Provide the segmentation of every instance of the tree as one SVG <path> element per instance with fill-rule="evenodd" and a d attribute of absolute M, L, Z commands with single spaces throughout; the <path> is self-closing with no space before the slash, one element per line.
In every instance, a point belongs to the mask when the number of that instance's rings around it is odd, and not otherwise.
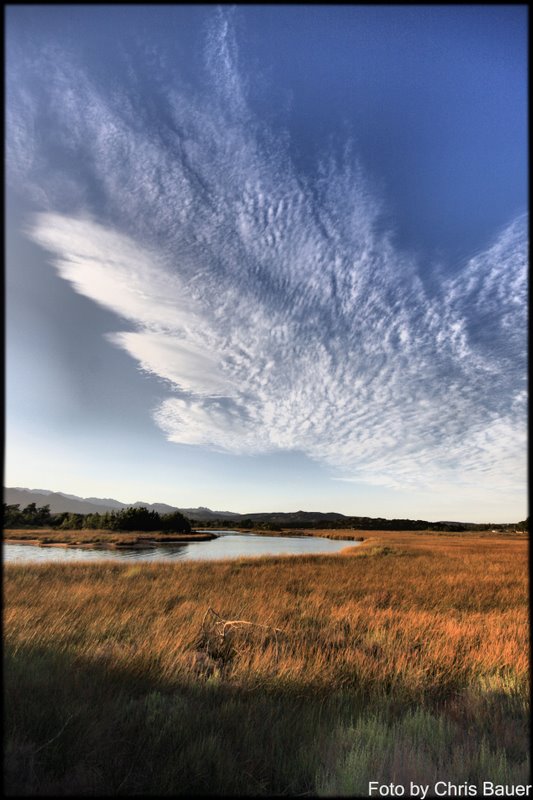
<path fill-rule="evenodd" d="M 61 530 L 80 529 L 83 527 L 84 521 L 84 515 L 76 513 L 68 513 L 64 518 L 60 526 Z"/>
<path fill-rule="evenodd" d="M 129 507 L 119 511 L 111 516 L 111 529 L 115 530 L 132 531 L 155 531 L 160 529 L 161 522 L 159 514 L 154 511 L 150 511 L 145 507 Z"/>
<path fill-rule="evenodd" d="M 31 524 L 32 524 L 37 515 L 36 503 L 32 502 L 25 507 L 22 512 L 24 519 Z"/>
<path fill-rule="evenodd" d="M 12 528 L 17 527 L 23 524 L 23 515 L 20 509 L 20 504 L 13 504 L 9 505 L 5 503 L 3 505 L 4 528 Z"/>
<path fill-rule="evenodd" d="M 83 525 L 84 528 L 97 529 L 104 527 L 102 523 L 102 515 L 96 512 L 85 515 Z"/>
<path fill-rule="evenodd" d="M 18 517 L 18 524 L 25 526 L 47 526 L 52 524 L 52 517 L 50 513 L 50 506 L 46 505 L 38 508 L 35 502 L 32 502 L 25 507 Z"/>
<path fill-rule="evenodd" d="M 68 516 L 68 512 L 60 512 L 55 514 L 51 518 L 51 523 L 52 527 L 56 528 L 60 528 L 65 520 Z"/>
<path fill-rule="evenodd" d="M 191 532 L 191 526 L 190 521 L 179 512 L 175 511 L 167 514 L 163 514 L 160 519 L 161 531 L 170 532 Z"/>

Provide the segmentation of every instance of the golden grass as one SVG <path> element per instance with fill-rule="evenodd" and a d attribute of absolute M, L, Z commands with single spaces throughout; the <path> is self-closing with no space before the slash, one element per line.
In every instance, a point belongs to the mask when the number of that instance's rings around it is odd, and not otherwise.
<path fill-rule="evenodd" d="M 329 691 L 342 687 L 371 689 L 395 687 L 414 697 L 491 680 L 492 686 L 525 688 L 528 676 L 528 628 L 526 543 L 402 535 L 388 537 L 386 546 L 379 537 L 355 548 L 347 555 L 266 558 L 252 561 L 135 565 L 100 564 L 5 566 L 4 624 L 6 641 L 65 649 L 96 660 L 103 648 L 118 665 L 123 661 L 154 673 L 168 684 L 191 677 L 191 654 L 208 647 L 199 643 L 203 615 L 209 606 L 228 619 L 244 619 L 284 629 L 285 636 L 276 642 L 236 630 L 232 636 L 240 641 L 225 659 L 207 655 L 226 683 L 251 686 L 295 684 Z"/>
<path fill-rule="evenodd" d="M 35 529 L 8 529 L 3 532 L 3 541 L 8 544 L 12 543 L 48 546 L 106 547 L 121 546 L 133 547 L 154 542 L 160 543 L 171 542 L 204 541 L 216 538 L 216 535 L 208 532 L 204 533 L 190 533 L 130 532 L 120 532 L 96 529 L 78 530 L 57 530 L 49 528 L 37 528 Z"/>
<path fill-rule="evenodd" d="M 9 776 L 18 792 L 174 793 L 187 792 L 254 794 L 360 791 L 381 755 L 383 776 L 408 774 L 407 763 L 417 764 L 409 777 L 462 769 L 467 776 L 526 775 L 529 656 L 527 540 L 381 531 L 343 554 L 209 562 L 4 565 L 4 645 L 9 657 L 7 675 Z M 260 624 L 228 626 L 224 639 L 211 607 L 225 620 L 242 620 Z M 354 733 L 373 742 L 371 751 L 354 750 Z M 436 737 L 435 753 L 425 754 L 424 736 Z M 401 756 L 393 739 L 406 730 Z M 46 743 L 57 735 L 61 744 L 55 753 Z"/>

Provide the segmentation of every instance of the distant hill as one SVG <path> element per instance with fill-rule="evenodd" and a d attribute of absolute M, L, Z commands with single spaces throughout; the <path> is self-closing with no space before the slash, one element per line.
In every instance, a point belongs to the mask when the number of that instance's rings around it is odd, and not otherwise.
<path fill-rule="evenodd" d="M 235 520 L 235 521 L 244 517 L 245 516 L 237 512 L 221 511 L 214 511 L 205 507 L 200 507 L 196 508 L 181 508 L 179 509 L 182 514 L 191 520 L 196 521 L 205 522 L 217 520 Z"/>
<path fill-rule="evenodd" d="M 331 512 L 327 513 L 298 511 L 294 512 L 277 512 L 242 514 L 236 512 L 212 510 L 206 507 L 190 508 L 180 508 L 161 503 L 149 503 L 141 501 L 127 504 L 112 498 L 81 497 L 42 489 L 34 490 L 19 488 L 4 488 L 4 502 L 8 504 L 18 504 L 23 508 L 34 501 L 38 507 L 49 504 L 51 513 L 67 512 L 84 514 L 119 510 L 128 506 L 139 507 L 144 506 L 159 513 L 168 513 L 178 510 L 188 518 L 195 522 L 203 522 L 249 520 L 257 524 L 268 523 L 285 527 L 307 526 L 311 527 L 329 523 L 341 523 L 350 519 L 339 513 Z"/>
<path fill-rule="evenodd" d="M 359 530 L 443 530 L 453 531 L 480 530 L 492 527 L 505 528 L 505 523 L 495 526 L 491 523 L 480 524 L 451 521 L 429 522 L 424 520 L 371 518 L 359 516 L 348 516 L 334 512 L 308 512 L 301 510 L 293 512 L 276 512 L 241 514 L 236 512 L 212 510 L 206 507 L 190 508 L 181 508 L 162 503 L 148 503 L 141 501 L 127 504 L 112 498 L 81 497 L 43 489 L 30 490 L 25 487 L 4 488 L 4 502 L 9 505 L 19 504 L 21 509 L 33 502 L 39 507 L 49 505 L 52 513 L 67 512 L 85 514 L 119 510 L 124 508 L 143 506 L 160 514 L 178 511 L 194 523 L 207 526 L 228 528 L 233 523 L 236 527 L 281 528 L 349 528 Z M 526 522 L 518 524 L 527 526 Z"/>
<path fill-rule="evenodd" d="M 59 513 L 64 512 L 84 514 L 116 510 L 125 507 L 117 501 L 108 501 L 104 499 L 76 497 L 72 495 L 68 496 L 58 492 L 52 492 L 40 490 L 32 490 L 24 488 L 5 488 L 3 497 L 6 504 L 19 504 L 21 509 L 33 502 L 39 507 L 49 505 L 51 513 Z"/>
<path fill-rule="evenodd" d="M 251 513 L 241 516 L 255 523 L 269 523 L 279 525 L 283 527 L 302 526 L 311 527 L 326 523 L 335 523 L 348 522 L 351 518 L 339 513 L 333 512 L 306 512 L 301 510 L 294 512 Z"/>
<path fill-rule="evenodd" d="M 142 506 L 161 514 L 179 511 L 193 521 L 211 521 L 215 519 L 237 519 L 243 516 L 237 513 L 221 511 L 213 511 L 205 507 L 183 509 L 163 503 L 150 503 L 139 501 L 132 503 L 124 503 L 112 498 L 81 497 L 43 489 L 13 488 L 6 487 L 3 494 L 4 502 L 9 505 L 19 504 L 22 509 L 29 504 L 34 502 L 38 507 L 49 505 L 52 513 L 70 512 L 83 514 L 94 513 L 104 513 L 108 511 L 114 511 L 133 506 L 138 507 Z"/>

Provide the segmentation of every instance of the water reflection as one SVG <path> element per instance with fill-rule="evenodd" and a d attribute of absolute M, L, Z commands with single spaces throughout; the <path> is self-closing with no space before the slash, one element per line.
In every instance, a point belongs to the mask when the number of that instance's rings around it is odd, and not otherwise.
<path fill-rule="evenodd" d="M 29 545 L 8 544 L 3 546 L 3 557 L 5 562 L 62 562 L 111 560 L 116 561 L 141 561 L 152 562 L 159 561 L 227 559 L 268 555 L 334 553 L 349 545 L 354 545 L 359 543 L 347 540 L 334 540 L 317 537 L 266 536 L 228 531 L 213 531 L 219 538 L 209 541 L 165 544 L 142 549 L 131 549 L 123 548 L 116 550 L 52 547 L 44 547 Z"/>

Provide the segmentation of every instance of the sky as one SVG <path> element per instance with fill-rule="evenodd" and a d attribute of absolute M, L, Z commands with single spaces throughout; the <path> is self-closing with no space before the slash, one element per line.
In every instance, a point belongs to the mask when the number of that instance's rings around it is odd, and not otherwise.
<path fill-rule="evenodd" d="M 527 512 L 527 6 L 51 6 L 6 6 L 6 416 L 5 485 L 119 499 L 244 512 L 312 510 L 373 517 L 505 522 L 524 520 Z"/>

